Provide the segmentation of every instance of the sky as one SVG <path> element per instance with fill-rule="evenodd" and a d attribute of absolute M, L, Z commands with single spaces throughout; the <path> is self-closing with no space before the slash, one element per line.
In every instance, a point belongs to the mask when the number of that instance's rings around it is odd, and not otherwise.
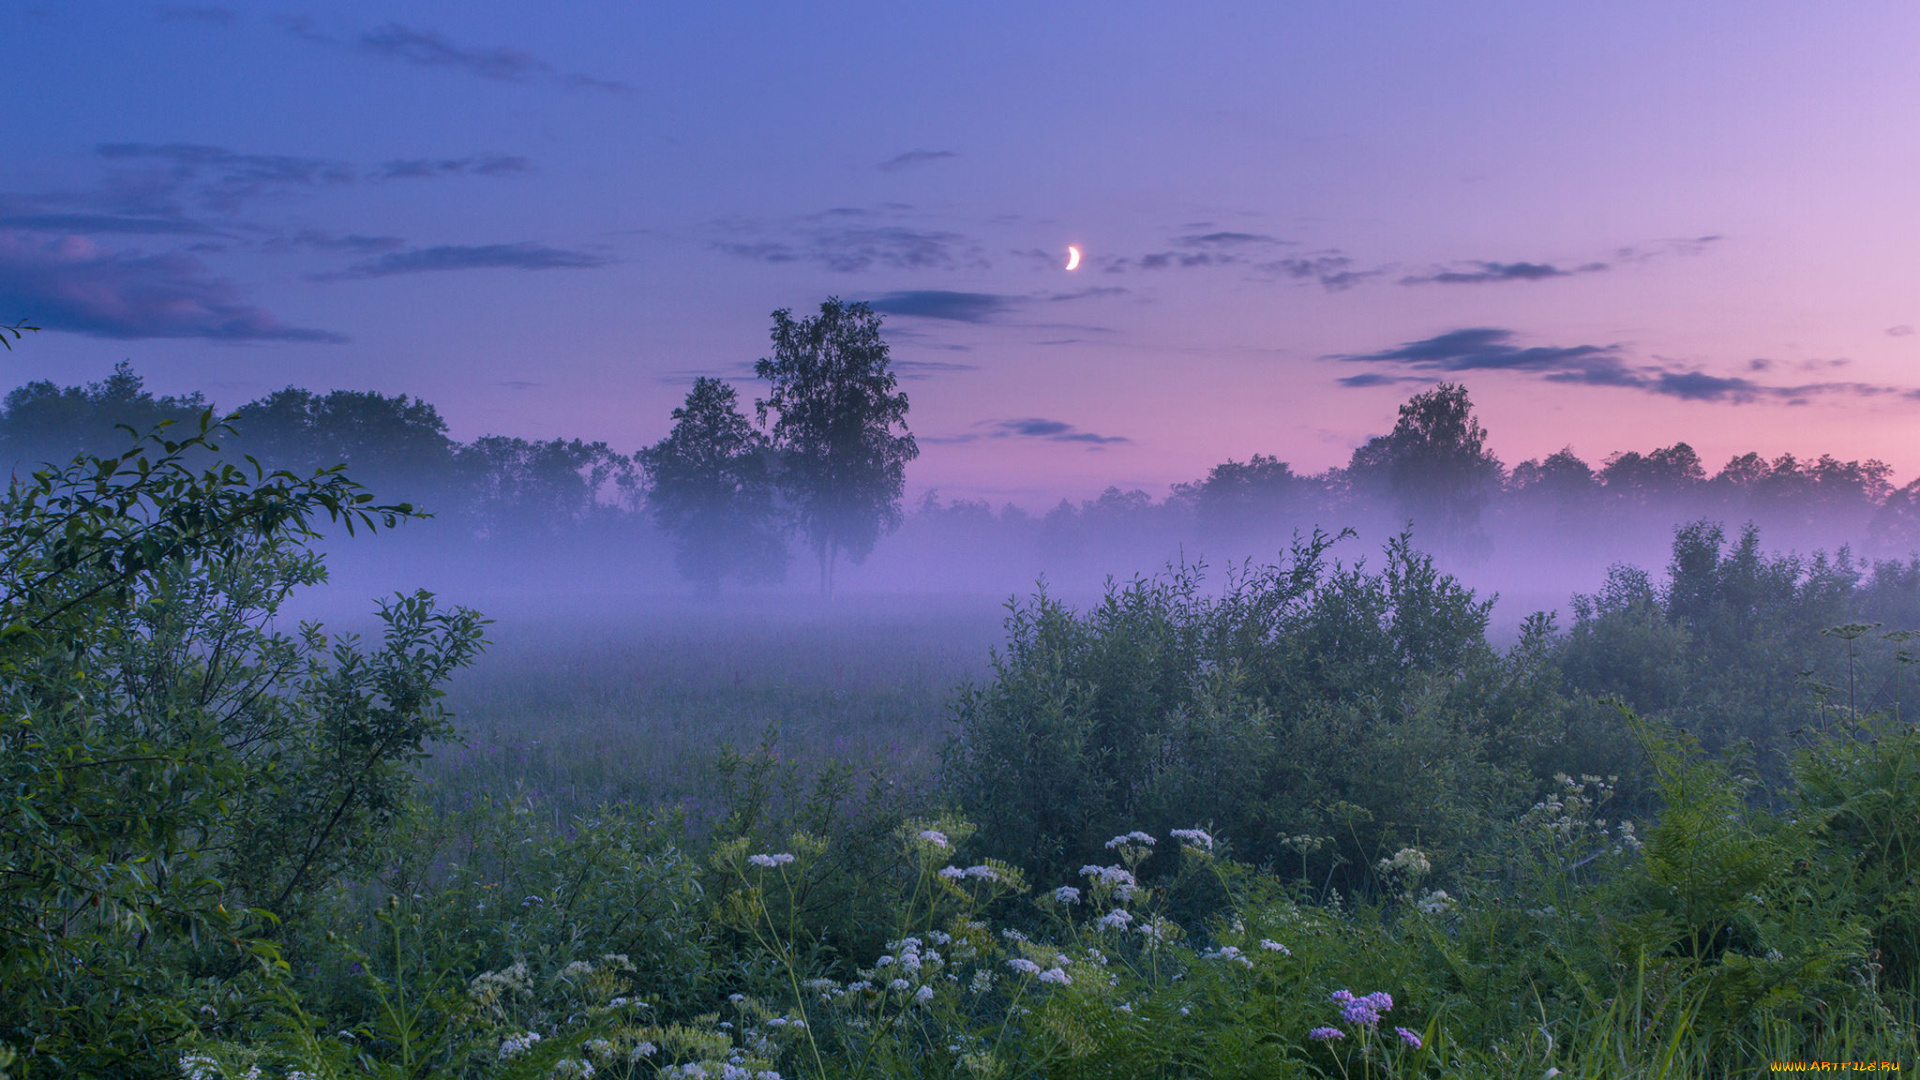
<path fill-rule="evenodd" d="M 1464 382 L 1506 463 L 1572 448 L 1587 460 L 1688 440 L 1712 467 L 1744 451 L 1884 459 L 1904 484 L 1920 470 L 1920 7 L 1909 3 L 1213 3 L 508 4 L 470 1 L 388 5 L 12 3 L 0 7 L 0 318 L 45 328 L 0 357 L 5 383 L 96 380 L 127 359 L 158 393 L 197 390 L 231 406 L 287 385 L 415 394 L 437 405 L 455 436 L 589 437 L 628 451 L 660 439 L 695 376 L 730 377 L 751 402 L 774 308 L 804 314 L 832 295 L 882 310 L 920 454 L 908 490 L 1040 507 L 1116 484 L 1159 494 L 1225 460 L 1271 453 L 1306 473 L 1345 463 L 1355 445 L 1390 428 L 1399 402 L 1442 380 Z"/>

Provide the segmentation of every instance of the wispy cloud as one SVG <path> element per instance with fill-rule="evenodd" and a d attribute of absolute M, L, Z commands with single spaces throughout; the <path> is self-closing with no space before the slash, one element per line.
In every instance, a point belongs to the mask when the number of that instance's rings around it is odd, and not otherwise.
<path fill-rule="evenodd" d="M 230 213 L 249 200 L 286 193 L 291 190 L 353 183 L 356 171 L 347 164 L 326 159 L 284 155 L 238 153 L 221 147 L 182 143 L 163 144 L 114 143 L 97 146 L 97 155 L 114 162 L 149 162 L 166 167 L 167 173 L 152 186 L 155 193 L 188 190 L 203 206 Z M 121 184 L 118 193 L 125 198 L 126 186 Z"/>
<path fill-rule="evenodd" d="M 543 82 L 568 89 L 623 93 L 632 89 L 625 83 L 574 72 L 566 72 L 524 50 L 504 46 L 478 47 L 457 44 L 437 31 L 394 23 L 340 36 L 321 31 L 312 19 L 296 15 L 279 21 L 289 32 L 307 41 L 339 47 L 424 68 L 453 70 L 491 81 L 520 84 Z"/>
<path fill-rule="evenodd" d="M 405 179 L 421 179 L 462 175 L 497 177 L 526 173 L 532 170 L 531 160 L 523 156 L 489 155 L 450 159 L 396 159 L 381 163 L 371 174 L 370 179 L 385 181 Z"/>
<path fill-rule="evenodd" d="M 949 361 L 938 361 L 907 359 L 896 359 L 891 362 L 891 366 L 903 379 L 921 380 L 940 374 L 978 370 L 978 365 Z"/>
<path fill-rule="evenodd" d="M 344 337 L 327 331 L 288 326 L 268 312 L 244 301 L 235 285 L 212 274 L 202 262 L 186 254 L 104 250 L 79 236 L 50 239 L 19 233 L 0 233 L 0 310 L 19 312 L 45 328 L 111 338 L 200 338 L 231 341 L 262 340 L 341 342 Z"/>
<path fill-rule="evenodd" d="M 207 224 L 178 216 L 149 216 L 77 212 L 73 213 L 31 213 L 0 216 L 0 227 L 29 231 L 84 235 L 215 235 L 217 231 Z"/>
<path fill-rule="evenodd" d="M 474 269 L 503 268 L 522 270 L 583 269 L 607 265 L 612 259 L 592 253 L 555 248 L 540 244 L 524 242 L 509 244 L 481 245 L 446 245 L 392 252 L 351 266 L 343 271 L 318 276 L 320 280 L 363 279 L 406 274 Z"/>
<path fill-rule="evenodd" d="M 992 294 L 938 290 L 911 290 L 888 293 L 869 302 L 873 310 L 886 314 L 977 323 L 985 323 L 1012 310 L 1017 302 L 1014 297 Z"/>
<path fill-rule="evenodd" d="M 1355 268 L 1353 260 L 1338 249 L 1328 249 L 1257 264 L 1256 269 L 1274 276 L 1301 281 L 1314 281 L 1329 291 L 1343 291 L 1388 272 L 1385 268 L 1365 270 Z"/>
<path fill-rule="evenodd" d="M 1423 275 L 1411 275 L 1402 278 L 1400 283 L 1405 285 L 1426 284 L 1479 284 L 1524 281 L 1537 281 L 1609 270 L 1607 263 L 1593 262 L 1563 269 L 1550 263 L 1536 262 L 1516 262 L 1506 263 L 1475 260 L 1448 268 L 1435 269 Z"/>
<path fill-rule="evenodd" d="M 1902 324 L 1888 328 L 1885 332 L 1888 336 L 1897 337 L 1909 336 L 1915 333 L 1915 328 L 1907 324 Z"/>
<path fill-rule="evenodd" d="M 723 235 L 712 243 L 715 249 L 734 256 L 775 264 L 808 263 L 839 272 L 860 272 L 877 268 L 901 270 L 944 270 L 987 267 L 978 244 L 963 235 L 944 230 L 925 228 L 912 221 L 910 207 L 892 206 L 878 209 L 840 208 L 775 223 L 744 220 L 721 222 L 715 228 Z"/>
<path fill-rule="evenodd" d="M 933 151 L 917 149 L 900 154 L 877 165 L 877 170 L 889 172 L 899 171 L 959 157 L 957 153 L 945 150 Z"/>
<path fill-rule="evenodd" d="M 1397 368 L 1400 374 L 1368 372 L 1339 379 L 1344 386 L 1358 388 L 1426 380 L 1403 372 L 1456 373 L 1493 370 L 1525 372 L 1556 383 L 1631 389 L 1690 401 L 1744 403 L 1767 400 L 1798 404 L 1818 396 L 1843 395 L 1865 397 L 1895 395 L 1920 398 L 1920 392 L 1858 382 L 1825 381 L 1791 385 L 1766 384 L 1741 376 L 1719 376 L 1662 363 L 1629 364 L 1622 345 L 1522 346 L 1514 343 L 1514 333 L 1507 329 L 1482 327 L 1458 330 L 1373 353 L 1335 355 L 1327 359 Z M 1765 361 L 1750 364 L 1750 370 L 1767 370 Z"/>

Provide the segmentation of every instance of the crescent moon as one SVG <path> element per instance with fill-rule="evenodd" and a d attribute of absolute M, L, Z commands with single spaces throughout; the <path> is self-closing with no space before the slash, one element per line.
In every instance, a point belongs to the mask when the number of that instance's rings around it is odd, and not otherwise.
<path fill-rule="evenodd" d="M 1081 262 L 1081 253 L 1078 246 L 1068 246 L 1069 257 L 1065 269 L 1069 271 L 1075 270 Z"/>

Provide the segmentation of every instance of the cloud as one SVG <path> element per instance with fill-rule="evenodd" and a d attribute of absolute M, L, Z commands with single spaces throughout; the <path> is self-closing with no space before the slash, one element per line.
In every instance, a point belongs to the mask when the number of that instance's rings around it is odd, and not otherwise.
<path fill-rule="evenodd" d="M 298 188 L 353 183 L 355 170 L 343 163 L 322 159 L 280 155 L 244 154 L 218 147 L 185 143 L 165 144 L 115 143 L 96 146 L 96 154 L 111 161 L 146 161 L 170 164 L 169 175 L 148 186 L 146 196 L 166 195 L 184 186 L 193 187 L 200 202 L 220 211 L 233 211 L 246 201 Z"/>
<path fill-rule="evenodd" d="M 943 160 L 957 158 L 958 154 L 951 151 L 932 151 L 915 149 L 898 155 L 875 166 L 881 171 L 891 172 L 934 163 Z"/>
<path fill-rule="evenodd" d="M 885 207 L 880 210 L 839 208 L 771 225 L 753 221 L 722 222 L 719 229 L 733 237 L 714 241 L 714 247 L 728 255 L 775 264 L 809 263 L 839 272 L 862 272 L 876 267 L 909 270 L 942 270 L 987 267 L 978 245 L 959 234 L 901 223 L 909 207 Z"/>
<path fill-rule="evenodd" d="M 988 322 L 1012 309 L 1016 302 L 1015 298 L 992 294 L 935 290 L 909 290 L 889 293 L 869 302 L 874 311 L 886 314 L 977 323 Z"/>
<path fill-rule="evenodd" d="M 288 17 L 279 21 L 288 31 L 304 40 L 343 48 L 420 67 L 450 69 L 491 81 L 519 84 L 545 82 L 568 89 L 625 93 L 631 89 L 625 83 L 577 73 L 565 72 L 523 50 L 507 47 L 471 47 L 459 45 L 436 31 L 393 23 L 356 33 L 343 40 L 318 30 L 312 20 L 304 17 Z"/>
<path fill-rule="evenodd" d="M 597 254 L 555 248 L 539 244 L 523 242 L 510 244 L 480 245 L 446 245 L 394 252 L 350 266 L 345 271 L 319 276 L 319 280 L 363 279 L 415 273 L 491 268 L 506 268 L 524 270 L 596 268 L 612 261 Z"/>
<path fill-rule="evenodd" d="M 1336 248 L 1262 263 L 1255 268 L 1270 274 L 1292 279 L 1317 281 L 1326 291 L 1342 291 L 1387 272 L 1383 269 L 1367 270 L 1355 270 L 1351 259 Z"/>
<path fill-rule="evenodd" d="M 529 172 L 533 168 L 530 159 L 522 156 L 492 155 L 450 159 L 397 159 L 384 162 L 371 174 L 370 179 L 381 181 L 430 178 L 453 175 L 471 175 L 497 177 Z"/>
<path fill-rule="evenodd" d="M 340 342 L 346 338 L 327 331 L 287 326 L 264 309 L 245 303 L 232 284 L 211 274 L 202 262 L 185 254 L 103 250 L 80 236 L 50 239 L 14 232 L 0 235 L 0 310 L 23 313 L 45 328 L 112 338 L 201 338 L 232 341 L 265 340 Z"/>
<path fill-rule="evenodd" d="M 905 359 L 896 359 L 891 362 L 891 366 L 902 378 L 917 380 L 925 379 L 937 374 L 979 370 L 977 365 L 948 361 L 936 361 Z"/>
<path fill-rule="evenodd" d="M 1623 246 L 1614 250 L 1612 257 L 1617 262 L 1641 263 L 1654 259 L 1669 256 L 1689 257 L 1703 254 L 1724 238 L 1718 234 L 1687 238 L 1671 238 L 1640 245 Z"/>
<path fill-rule="evenodd" d="M 1897 337 L 1909 336 L 1915 333 L 1915 329 L 1912 325 L 1903 324 L 1888 328 L 1885 332 L 1888 336 Z"/>
<path fill-rule="evenodd" d="M 1289 245 L 1294 243 L 1266 235 L 1226 231 L 1177 237 L 1175 242 L 1188 246 L 1216 249 L 1242 248 L 1252 246 Z"/>
<path fill-rule="evenodd" d="M 216 230 L 205 224 L 182 217 L 168 216 L 144 216 L 103 213 L 42 213 L 0 216 L 0 227 L 30 231 L 90 235 L 115 234 L 132 235 L 136 234 L 217 235 Z"/>
<path fill-rule="evenodd" d="M 1073 425 L 1062 421 L 1043 418 L 1021 418 L 1005 420 L 983 421 L 974 426 L 988 428 L 988 437 L 997 438 L 1018 437 L 1042 439 L 1047 441 L 1083 443 L 1096 446 L 1131 442 L 1130 438 L 1119 436 L 1106 436 L 1080 431 Z"/>
<path fill-rule="evenodd" d="M 266 242 L 264 246 L 267 250 L 280 250 L 292 248 L 303 248 L 325 251 L 344 251 L 360 254 L 375 254 L 398 250 L 405 245 L 400 237 L 386 236 L 371 236 L 356 234 L 339 235 L 315 229 L 304 229 L 292 234 L 274 238 Z"/>
<path fill-rule="evenodd" d="M 1663 364 L 1628 364 L 1619 345 L 1540 346 L 1523 347 L 1514 343 L 1512 330 L 1483 327 L 1457 330 L 1375 353 L 1338 355 L 1327 358 L 1346 363 L 1390 365 L 1404 371 L 1448 373 L 1488 370 L 1522 371 L 1556 383 L 1631 389 L 1691 401 L 1746 403 L 1765 399 L 1797 404 L 1821 395 L 1882 396 L 1892 394 L 1915 396 L 1915 392 L 1857 382 L 1820 382 L 1795 385 L 1768 385 L 1742 377 L 1717 376 Z M 1424 380 L 1417 376 L 1368 373 L 1340 378 L 1341 385 L 1358 388 Z M 1767 370 L 1769 362 L 1759 361 L 1749 365 L 1751 371 Z"/>
<path fill-rule="evenodd" d="M 218 25 L 230 25 L 237 21 L 238 17 L 236 13 L 225 7 L 209 5 L 177 5 L 167 4 L 157 8 L 155 14 L 158 20 L 164 22 L 194 22 Z"/>
<path fill-rule="evenodd" d="M 1519 281 L 1535 281 L 1609 270 L 1608 264 L 1596 262 L 1584 264 L 1571 269 L 1563 269 L 1548 263 L 1522 262 L 1505 263 L 1484 261 L 1472 261 L 1461 265 L 1466 268 L 1436 270 L 1424 276 L 1410 276 L 1402 278 L 1400 284 L 1407 285 L 1432 283 L 1449 284 L 1474 284 Z"/>

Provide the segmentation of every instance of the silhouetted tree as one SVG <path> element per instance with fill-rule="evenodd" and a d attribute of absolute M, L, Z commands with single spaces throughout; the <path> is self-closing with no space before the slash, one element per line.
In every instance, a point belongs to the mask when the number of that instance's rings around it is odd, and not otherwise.
<path fill-rule="evenodd" d="M 135 436 L 119 428 L 123 426 L 142 436 L 162 422 L 185 422 L 195 419 L 209 406 L 201 394 L 155 397 L 128 364 L 123 361 L 106 380 L 81 386 L 60 387 L 47 380 L 29 382 L 9 392 L 0 406 L 0 457 L 22 475 L 45 463 L 64 464 L 80 453 L 109 454 L 131 447 Z"/>
<path fill-rule="evenodd" d="M 643 471 L 648 511 L 657 525 L 675 540 L 677 569 L 705 593 L 717 592 L 722 577 L 733 576 L 747 580 L 778 580 L 784 576 L 787 552 L 775 499 L 774 456 L 766 438 L 738 410 L 735 390 L 719 379 L 698 378 L 682 407 L 671 412 L 676 425 L 665 439 L 635 455 Z"/>
<path fill-rule="evenodd" d="M 604 443 L 561 439 L 534 441 L 514 437 L 484 436 L 458 449 L 456 461 L 466 493 L 465 510 L 476 536 L 491 540 L 513 539 L 540 540 L 573 531 L 612 509 L 601 495 L 634 489 L 633 462 Z"/>
<path fill-rule="evenodd" d="M 1294 474 L 1287 462 L 1255 453 L 1246 464 L 1230 460 L 1213 467 L 1206 478 L 1196 483 L 1175 485 L 1175 498 L 1191 501 L 1201 534 L 1211 537 L 1241 537 L 1250 532 L 1280 527 L 1311 485 L 1311 481 Z"/>
<path fill-rule="evenodd" d="M 1376 437 L 1355 450 L 1347 472 L 1356 489 L 1385 490 L 1424 532 L 1436 539 L 1453 543 L 1478 537 L 1481 511 L 1503 478 L 1501 462 L 1485 447 L 1487 433 L 1475 417 L 1465 386 L 1445 383 L 1402 404 L 1395 427 L 1389 435 Z"/>
<path fill-rule="evenodd" d="M 252 456 L 273 467 L 301 470 L 346 465 L 354 475 L 382 491 L 403 495 L 415 502 L 446 498 L 452 485 L 455 445 L 447 434 L 447 424 L 431 403 L 402 394 L 388 396 L 375 392 L 335 390 L 324 394 L 289 386 L 240 408 L 233 421 L 238 434 L 232 449 Z"/>
<path fill-rule="evenodd" d="M 1642 455 L 1637 452 L 1618 452 L 1610 456 L 1599 473 L 1608 493 L 1636 501 L 1668 499 L 1692 493 L 1707 479 L 1698 454 L 1688 443 L 1680 442 Z"/>
<path fill-rule="evenodd" d="M 836 560 L 842 552 L 858 564 L 870 553 L 880 534 L 900 524 L 905 464 L 918 455 L 917 445 L 904 426 L 909 402 L 889 368 L 889 349 L 881 334 L 881 317 L 863 303 L 846 304 L 829 297 L 816 317 L 794 321 L 788 308 L 773 312 L 773 356 L 756 362 L 756 374 L 771 384 L 770 397 L 756 401 L 757 416 L 765 426 L 770 411 L 778 416 L 770 428 L 782 461 L 780 484 L 819 559 L 823 592 L 831 593 Z"/>

